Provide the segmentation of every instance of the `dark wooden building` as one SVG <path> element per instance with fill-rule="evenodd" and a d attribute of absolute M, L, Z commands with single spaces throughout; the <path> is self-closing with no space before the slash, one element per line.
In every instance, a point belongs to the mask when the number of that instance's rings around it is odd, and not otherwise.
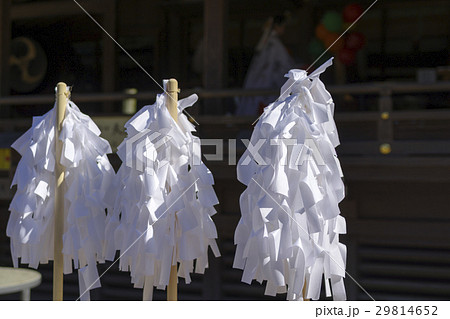
<path fill-rule="evenodd" d="M 280 88 L 251 92 L 241 88 L 263 25 L 268 17 L 290 12 L 282 42 L 301 67 L 309 66 L 317 57 L 310 50 L 317 26 L 327 11 L 342 12 L 345 6 L 356 1 L 270 0 L 91 0 L 78 2 L 105 30 L 100 28 L 73 0 L 1 0 L 0 8 L 0 266 L 11 266 L 9 243 L 5 230 L 9 215 L 8 208 L 14 190 L 8 190 L 19 156 L 8 148 L 30 125 L 32 116 L 41 114 L 53 107 L 55 83 L 63 81 L 73 86 L 73 100 L 98 123 L 105 137 L 115 146 L 124 138 L 123 125 L 131 116 L 124 113 L 124 101 L 137 100 L 138 108 L 153 102 L 162 79 L 173 77 L 178 79 L 183 95 L 196 92 L 201 99 L 191 113 L 199 123 L 198 133 L 201 138 L 223 138 L 225 160 L 207 162 L 215 177 L 215 188 L 220 200 L 214 220 L 218 229 L 222 258 L 211 258 L 210 268 L 204 276 L 194 276 L 191 285 L 180 284 L 179 298 L 183 300 L 282 300 L 284 296 L 275 298 L 263 296 L 264 288 L 256 283 L 250 286 L 240 282 L 242 271 L 231 269 L 234 253 L 233 233 L 240 216 L 238 198 L 244 187 L 236 179 L 235 166 L 228 163 L 228 140 L 237 138 L 252 129 L 253 118 L 233 115 L 235 96 L 271 94 Z M 337 124 L 342 142 L 337 150 L 344 171 L 347 196 L 340 206 L 347 221 L 348 234 L 342 237 L 348 248 L 348 273 L 377 300 L 438 300 L 450 298 L 450 110 L 449 54 L 450 44 L 450 2 L 442 0 L 379 1 L 352 27 L 365 36 L 365 44 L 348 66 L 338 62 L 324 74 L 324 81 L 335 99 Z M 91 293 L 94 300 L 140 300 L 142 291 L 131 287 L 129 274 L 113 268 L 102 277 L 102 288 Z M 51 265 L 40 265 L 44 283 L 32 290 L 32 300 L 51 300 Z M 365 300 L 369 297 L 348 276 L 346 286 L 349 300 Z M 72 301 L 78 297 L 77 276 L 70 275 L 65 278 L 65 298 Z M 360 6 L 367 9 L 374 1 L 360 0 Z M 155 299 L 165 299 L 165 292 L 155 291 Z M 110 160 L 117 166 L 121 164 L 114 153 Z M 13 299 L 18 296 L 10 295 L 0 299 Z M 107 269 L 106 264 L 99 266 L 100 271 Z M 30 45 L 36 53 L 30 56 Z M 205 147 L 204 153 L 215 152 Z"/>

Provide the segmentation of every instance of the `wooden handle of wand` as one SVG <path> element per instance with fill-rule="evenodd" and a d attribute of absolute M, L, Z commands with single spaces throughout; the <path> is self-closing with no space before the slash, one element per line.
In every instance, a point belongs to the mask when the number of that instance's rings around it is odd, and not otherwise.
<path fill-rule="evenodd" d="M 168 109 L 170 114 L 174 120 L 178 123 L 178 110 L 177 106 L 178 102 L 178 92 L 179 94 L 178 84 L 177 80 L 172 78 L 168 82 L 166 86 L 167 97 L 166 100 L 166 106 Z M 167 289 L 167 301 L 177 301 L 177 264 L 171 266 L 170 273 L 169 283 Z M 174 254 L 176 253 L 174 249 Z"/>
<path fill-rule="evenodd" d="M 56 97 L 56 110 L 55 133 L 55 176 L 56 182 L 54 212 L 54 252 L 53 275 L 53 301 L 63 301 L 63 273 L 64 263 L 62 250 L 63 246 L 64 218 L 65 214 L 64 207 L 64 198 L 63 185 L 65 172 L 64 168 L 60 163 L 63 144 L 59 139 L 59 136 L 62 129 L 62 124 L 64 120 L 68 101 L 67 85 L 61 82 L 57 84 Z"/>

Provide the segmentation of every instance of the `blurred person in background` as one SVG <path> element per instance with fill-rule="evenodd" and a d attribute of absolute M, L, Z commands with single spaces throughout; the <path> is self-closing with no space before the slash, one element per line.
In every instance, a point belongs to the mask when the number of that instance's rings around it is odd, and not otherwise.
<path fill-rule="evenodd" d="M 244 81 L 244 89 L 278 89 L 283 85 L 286 80 L 284 76 L 287 72 L 295 66 L 295 62 L 280 39 L 285 31 L 287 19 L 286 15 L 279 15 L 274 17 L 270 17 L 265 23 L 262 36 L 255 49 L 255 53 L 252 59 Z M 276 99 L 276 96 L 247 96 L 236 99 L 236 115 L 244 115 L 248 116 L 261 114 L 264 108 Z"/>

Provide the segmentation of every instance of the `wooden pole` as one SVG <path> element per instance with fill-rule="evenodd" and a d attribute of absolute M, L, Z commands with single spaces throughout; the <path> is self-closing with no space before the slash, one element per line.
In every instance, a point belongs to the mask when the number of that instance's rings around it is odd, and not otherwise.
<path fill-rule="evenodd" d="M 178 100 L 178 95 L 179 91 L 178 87 L 178 83 L 176 79 L 171 78 L 168 82 L 166 87 L 166 91 L 168 96 L 166 100 L 166 105 L 172 118 L 178 123 L 178 110 L 177 106 Z"/>
<path fill-rule="evenodd" d="M 166 102 L 166 106 L 170 114 L 174 120 L 178 123 L 178 110 L 177 106 L 179 89 L 178 88 L 178 84 L 177 80 L 172 78 L 168 82 L 166 87 L 167 97 Z M 177 264 L 171 266 L 169 282 L 167 289 L 167 301 L 177 301 Z M 176 254 L 175 248 L 172 254 Z"/>
<path fill-rule="evenodd" d="M 177 301 L 177 265 L 173 265 L 171 266 L 169 282 L 167 289 L 167 301 Z"/>
<path fill-rule="evenodd" d="M 64 173 L 64 168 L 60 163 L 62 149 L 63 145 L 59 138 L 60 133 L 65 115 L 68 100 L 67 85 L 61 82 L 57 84 L 56 101 L 55 141 L 55 175 L 56 181 L 54 215 L 54 252 L 53 275 L 53 301 L 63 301 L 63 256 L 62 252 L 63 246 L 64 218 L 65 214 L 64 207 L 64 194 L 63 189 Z"/>
<path fill-rule="evenodd" d="M 304 301 L 308 301 L 310 300 L 306 298 L 307 293 L 306 288 L 306 280 L 305 278 L 305 283 L 302 290 L 303 299 Z"/>

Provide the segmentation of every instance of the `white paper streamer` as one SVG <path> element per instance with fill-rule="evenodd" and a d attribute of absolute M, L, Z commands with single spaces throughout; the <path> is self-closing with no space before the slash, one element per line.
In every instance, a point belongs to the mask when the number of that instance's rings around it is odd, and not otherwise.
<path fill-rule="evenodd" d="M 112 152 L 108 142 L 99 136 L 101 131 L 88 116 L 82 113 L 74 103 L 69 100 L 59 139 L 63 142 L 61 162 L 65 169 L 65 179 L 63 185 L 65 189 L 65 225 L 63 240 L 64 274 L 72 273 L 72 262 L 75 269 L 79 269 L 80 296 L 82 300 L 89 300 L 89 294 L 85 289 L 101 287 L 96 266 L 96 262 L 104 262 L 102 255 L 106 214 L 105 209 L 113 208 L 114 196 L 109 189 L 115 174 L 106 154 Z M 22 156 L 15 173 L 12 185 L 17 185 L 17 190 L 9 208 L 11 212 L 7 227 L 7 234 L 11 239 L 11 251 L 14 267 L 18 267 L 19 261 L 36 269 L 40 263 L 44 264 L 53 259 L 54 222 L 55 164 L 55 145 L 54 138 L 56 106 L 43 116 L 34 117 L 32 127 L 11 146 Z"/>
<path fill-rule="evenodd" d="M 116 181 L 118 192 L 113 213 L 107 216 L 105 259 L 112 260 L 117 249 L 121 255 L 119 268 L 123 271 L 131 271 L 132 282 L 136 288 L 144 288 L 144 300 L 152 300 L 153 286 L 163 290 L 168 285 L 171 266 L 179 263 L 178 276 L 184 278 L 187 283 L 191 282 L 190 275 L 194 270 L 195 259 L 195 273 L 203 273 L 208 266 L 208 246 L 216 257 L 221 256 L 216 243 L 217 233 L 212 217 L 216 212 L 213 206 L 219 203 L 212 186 L 214 182 L 212 174 L 201 160 L 200 139 L 191 134 L 195 129 L 181 110 L 197 102 L 197 95 L 192 95 L 178 102 L 178 125 L 171 117 L 165 105 L 166 94 L 157 95 L 156 103 L 144 107 L 124 125 L 128 135 L 118 148 L 118 154 L 123 163 L 118 172 Z"/>
<path fill-rule="evenodd" d="M 303 300 L 302 290 L 306 283 L 306 298 L 319 300 L 322 278 L 326 279 L 326 294 L 330 297 L 329 280 L 335 300 L 345 300 L 346 296 L 343 281 L 345 275 L 346 253 L 345 245 L 339 243 L 339 235 L 346 232 L 345 220 L 340 214 L 338 204 L 344 197 L 344 186 L 341 178 L 343 174 L 334 148 L 340 143 L 333 118 L 334 108 L 333 100 L 318 76 L 332 63 L 331 59 L 309 76 L 302 70 L 292 70 L 285 76 L 289 78 L 283 86 L 278 100 L 266 107 L 253 132 L 249 146 L 239 161 L 237 168 L 238 179 L 247 186 L 240 199 L 241 217 L 235 233 L 236 254 L 233 267 L 244 270 L 242 281 L 250 284 L 254 278 L 260 282 L 266 281 L 266 295 L 287 292 L 287 300 Z"/>

